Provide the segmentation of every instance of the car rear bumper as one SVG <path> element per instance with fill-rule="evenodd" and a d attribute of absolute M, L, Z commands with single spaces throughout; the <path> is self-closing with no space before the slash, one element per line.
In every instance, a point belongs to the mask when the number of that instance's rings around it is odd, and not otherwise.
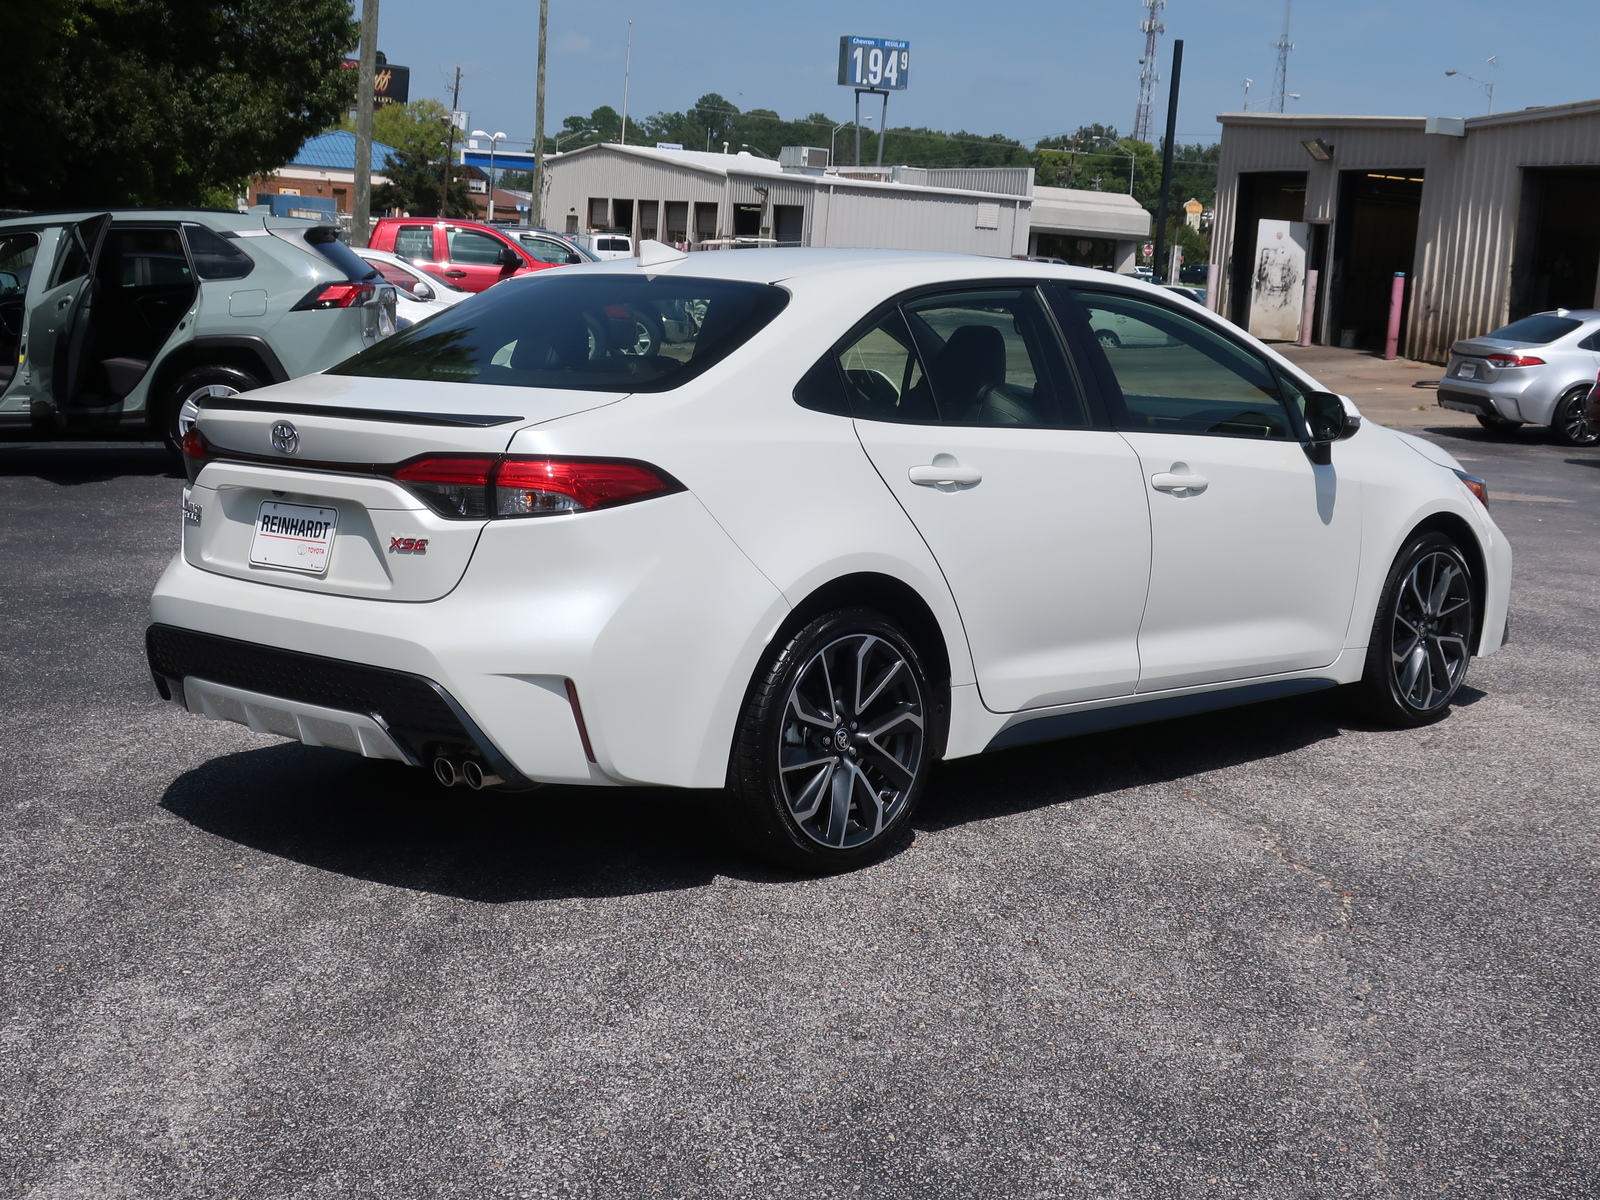
<path fill-rule="evenodd" d="M 1469 390 L 1453 383 L 1440 383 L 1437 395 L 1437 405 L 1447 409 L 1513 421 L 1524 421 L 1516 398 L 1498 397 L 1486 390 Z"/>

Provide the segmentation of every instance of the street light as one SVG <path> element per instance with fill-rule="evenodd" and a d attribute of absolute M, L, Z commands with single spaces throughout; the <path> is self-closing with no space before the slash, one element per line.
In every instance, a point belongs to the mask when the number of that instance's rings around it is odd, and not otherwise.
<path fill-rule="evenodd" d="M 488 214 L 487 218 L 490 223 L 494 221 L 495 209 L 495 174 L 494 161 L 497 143 L 508 136 L 503 132 L 497 132 L 491 135 L 482 130 L 474 130 L 470 136 L 474 138 L 487 138 L 490 142 L 489 190 Z"/>
<path fill-rule="evenodd" d="M 552 139 L 556 148 L 556 153 L 560 153 L 560 145 L 562 141 L 568 138 L 596 133 L 598 131 L 590 127 L 586 127 L 581 129 L 571 130 L 566 132 L 553 135 Z"/>
<path fill-rule="evenodd" d="M 1136 162 L 1136 156 L 1130 151 L 1116 150 L 1112 153 L 1126 153 L 1130 160 L 1129 195 L 1133 195 L 1134 189 L 1134 178 Z M 1093 142 L 1110 142 L 1115 146 L 1115 141 L 1104 136 L 1096 136 L 1089 139 Z"/>
<path fill-rule="evenodd" d="M 845 121 L 833 127 L 830 133 L 829 157 L 828 162 L 829 167 L 834 166 L 834 140 L 838 131 L 850 125 L 851 121 Z"/>
<path fill-rule="evenodd" d="M 1485 81 L 1455 69 L 1448 69 L 1444 72 L 1447 77 L 1458 75 L 1476 84 L 1485 91 L 1488 103 L 1488 114 L 1493 115 L 1495 97 L 1496 83 L 1493 79 Z M 1497 56 L 1491 56 L 1487 61 L 1496 74 L 1498 69 Z"/>

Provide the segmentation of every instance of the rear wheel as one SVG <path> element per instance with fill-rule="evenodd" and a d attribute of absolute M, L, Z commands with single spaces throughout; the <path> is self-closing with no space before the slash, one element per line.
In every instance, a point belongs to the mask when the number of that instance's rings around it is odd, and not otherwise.
<path fill-rule="evenodd" d="M 1569 446 L 1590 446 L 1600 442 L 1600 425 L 1590 420 L 1587 414 L 1588 399 L 1594 386 L 1586 384 L 1571 388 L 1558 400 L 1553 413 L 1551 426 L 1555 439 L 1561 444 Z"/>
<path fill-rule="evenodd" d="M 160 432 L 171 453 L 177 454 L 184 436 L 194 424 L 200 404 L 208 397 L 230 396 L 264 386 L 264 382 L 244 370 L 222 364 L 196 368 L 184 374 L 170 390 L 159 414 Z"/>
<path fill-rule="evenodd" d="M 1474 595 L 1469 568 L 1457 544 L 1445 534 L 1427 533 L 1413 537 L 1397 558 L 1382 593 L 1371 636 L 1363 678 L 1357 686 L 1366 714 L 1386 724 L 1402 727 L 1426 725 L 1443 717 L 1465 679 L 1471 656 L 1471 639 L 1476 625 Z"/>
<path fill-rule="evenodd" d="M 932 692 L 918 653 L 903 632 L 878 611 L 849 608 L 815 619 L 790 637 L 761 669 L 746 705 L 735 744 L 730 790 L 756 851 L 787 866 L 820 874 L 851 869 L 878 859 L 904 839 L 930 769 Z"/>
<path fill-rule="evenodd" d="M 1475 414 L 1477 422 L 1486 430 L 1496 433 L 1505 434 L 1521 427 L 1522 422 L 1514 421 L 1492 414 Z"/>

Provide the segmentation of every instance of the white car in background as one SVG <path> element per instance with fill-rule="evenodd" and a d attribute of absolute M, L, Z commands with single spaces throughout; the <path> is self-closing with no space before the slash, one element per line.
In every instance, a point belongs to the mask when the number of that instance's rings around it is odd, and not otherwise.
<path fill-rule="evenodd" d="M 596 259 L 602 261 L 635 257 L 635 252 L 632 238 L 627 235 L 612 233 L 578 233 L 565 236 Z"/>
<path fill-rule="evenodd" d="M 146 648 L 160 692 L 194 712 L 431 771 L 443 784 L 526 788 L 538 783 L 726 789 L 727 806 L 687 793 L 660 799 L 701 829 L 731 819 L 763 853 L 804 870 L 835 871 L 870 862 L 904 840 L 934 761 L 1344 685 L 1376 721 L 1415 726 L 1444 717 L 1473 657 L 1504 642 L 1512 551 L 1488 512 L 1486 486 L 1433 444 L 1368 422 L 1285 358 L 1182 296 L 1089 269 L 933 253 L 806 249 L 688 255 L 648 241 L 640 258 L 514 278 L 321 374 L 239 396 L 205 399 L 185 448 L 182 547 L 155 589 Z M 1139 346 L 1105 346 L 1094 334 L 1114 320 Z"/>
<path fill-rule="evenodd" d="M 385 281 L 394 285 L 397 297 L 396 316 L 401 328 L 425 319 L 468 298 L 473 294 L 426 270 L 411 260 L 391 252 L 361 247 L 354 252 L 376 269 Z"/>
<path fill-rule="evenodd" d="M 503 227 L 500 232 L 516 241 L 538 260 L 555 265 L 580 265 L 587 262 L 600 261 L 595 255 L 578 245 L 567 236 L 559 235 L 547 230 L 516 227 Z"/>

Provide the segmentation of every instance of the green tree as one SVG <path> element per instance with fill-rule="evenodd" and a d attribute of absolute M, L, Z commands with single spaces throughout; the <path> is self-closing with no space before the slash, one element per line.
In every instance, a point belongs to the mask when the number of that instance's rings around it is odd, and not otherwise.
<path fill-rule="evenodd" d="M 374 109 L 374 141 L 402 151 L 442 160 L 446 154 L 449 110 L 438 100 L 422 99 L 403 104 L 384 105 Z M 337 127 L 353 133 L 355 129 L 354 117 L 347 112 Z"/>
<path fill-rule="evenodd" d="M 380 169 L 389 182 L 372 188 L 372 205 L 375 211 L 394 210 L 419 216 L 435 216 L 439 213 L 443 179 L 442 161 L 418 150 L 399 150 L 386 158 Z M 477 219 L 479 214 L 464 179 L 454 178 L 451 183 L 445 215 L 456 218 Z"/>
<path fill-rule="evenodd" d="M 197 203 L 232 188 L 249 176 L 281 167 L 309 136 L 326 127 L 348 106 L 355 78 L 340 65 L 357 38 L 349 0 L 10 0 L 0 6 L 0 44 L 7 46 L 6 117 L 0 124 L 0 204 L 39 208 Z"/>

